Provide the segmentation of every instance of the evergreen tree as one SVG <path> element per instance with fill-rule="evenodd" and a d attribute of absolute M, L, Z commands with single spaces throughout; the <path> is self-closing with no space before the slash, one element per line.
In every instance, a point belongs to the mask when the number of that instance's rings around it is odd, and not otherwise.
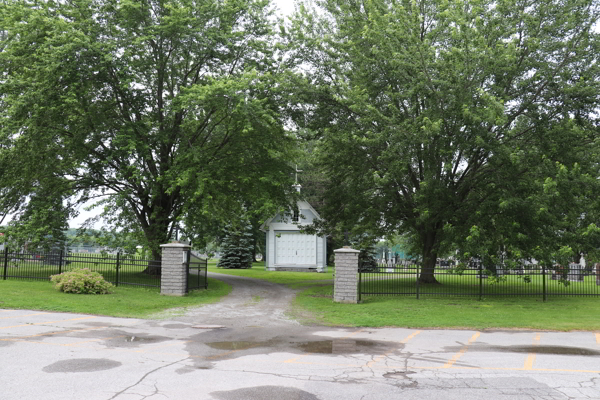
<path fill-rule="evenodd" d="M 220 268 L 234 268 L 239 269 L 252 267 L 254 245 L 252 229 L 252 225 L 248 221 L 244 221 L 241 227 L 237 228 L 229 224 L 225 229 L 225 236 L 222 243 L 222 255 L 217 267 Z"/>

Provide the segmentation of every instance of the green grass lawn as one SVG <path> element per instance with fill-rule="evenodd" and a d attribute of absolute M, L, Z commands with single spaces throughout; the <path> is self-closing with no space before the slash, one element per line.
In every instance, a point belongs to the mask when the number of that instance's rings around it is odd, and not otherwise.
<path fill-rule="evenodd" d="M 417 299 L 413 296 L 377 296 L 363 298 L 362 304 L 339 304 L 332 301 L 333 286 L 327 286 L 307 289 L 298 294 L 294 304 L 297 314 L 307 323 L 361 327 L 453 328 L 458 329 L 525 329 L 566 331 L 575 330 L 600 331 L 600 297 L 551 297 L 544 303 L 541 298 L 527 297 L 496 297 L 484 298 L 481 302 L 477 298 L 453 297 L 430 297 Z M 311 314 L 306 314 L 307 309 Z"/>
<path fill-rule="evenodd" d="M 480 302 L 477 297 L 443 296 L 424 296 L 418 300 L 413 296 L 363 296 L 362 304 L 340 304 L 332 302 L 333 284 L 333 268 L 329 267 L 327 273 L 281 272 L 266 272 L 263 263 L 255 263 L 251 269 L 235 270 L 216 268 L 216 261 L 210 261 L 208 267 L 209 271 L 249 277 L 286 285 L 299 291 L 293 305 L 293 316 L 305 323 L 357 327 L 387 327 L 479 329 L 525 329 L 566 331 L 571 330 L 600 331 L 600 297 L 550 296 L 547 302 L 543 302 L 541 296 L 501 297 L 486 297 Z M 218 280 L 209 278 L 209 289 L 193 291 L 187 297 L 174 297 L 160 296 L 157 289 L 118 287 L 111 295 L 77 295 L 60 293 L 48 282 L 18 281 L 14 280 L 0 281 L 0 308 L 31 309 L 141 318 L 167 318 L 175 313 L 183 313 L 185 308 L 217 301 L 232 289 Z M 449 276 L 443 285 L 432 287 L 430 291 L 455 291 L 458 280 Z M 488 285 L 485 290 L 499 291 L 503 284 Z M 506 281 L 506 286 L 515 285 L 510 281 Z M 547 282 L 553 286 L 557 282 Z"/>
<path fill-rule="evenodd" d="M 28 309 L 103 315 L 119 317 L 151 318 L 164 316 L 169 317 L 168 313 L 163 313 L 169 309 L 191 307 L 216 302 L 231 291 L 231 286 L 217 280 L 209 279 L 209 290 L 194 290 L 184 297 L 160 296 L 158 288 L 140 288 L 118 287 L 113 289 L 114 293 L 105 295 L 68 294 L 57 291 L 49 281 L 34 281 L 0 280 L 0 308 L 15 309 Z"/>
<path fill-rule="evenodd" d="M 250 277 L 283 284 L 300 290 L 294 302 L 293 316 L 308 324 L 337 325 L 359 327 L 400 327 L 423 328 L 486 329 L 526 329 L 567 331 L 572 330 L 600 330 L 600 297 L 550 296 L 545 303 L 540 296 L 498 297 L 484 297 L 480 302 L 478 297 L 444 296 L 424 296 L 417 300 L 415 296 L 364 296 L 361 305 L 333 303 L 332 267 L 326 274 L 264 271 L 264 263 L 254 263 L 253 268 L 245 270 L 226 270 L 217 268 L 213 260 L 209 265 L 209 271 Z M 509 289 L 516 290 L 516 285 L 523 285 L 523 293 L 542 293 L 535 278 L 530 284 L 525 284 L 520 277 L 508 277 L 506 282 L 491 284 L 484 281 L 484 289 L 489 293 L 501 293 Z M 465 280 L 457 276 L 448 275 L 439 278 L 444 284 L 423 287 L 424 292 L 436 293 L 449 292 L 459 293 L 464 291 Z M 548 292 L 567 293 L 579 284 L 575 282 L 565 288 L 554 281 L 548 280 Z M 477 293 L 479 285 L 476 279 L 471 282 L 467 279 L 467 285 L 472 286 L 471 291 Z M 414 278 L 405 284 L 414 288 Z M 596 284 L 588 286 L 594 293 Z"/>
<path fill-rule="evenodd" d="M 208 271 L 213 272 L 232 275 L 244 276 L 252 278 L 265 280 L 270 282 L 282 284 L 292 288 L 298 288 L 314 286 L 315 284 L 324 283 L 333 279 L 333 267 L 328 267 L 326 273 L 306 272 L 274 271 L 265 271 L 264 262 L 254 262 L 251 269 L 232 269 L 216 268 L 216 260 L 209 260 L 208 265 Z"/>

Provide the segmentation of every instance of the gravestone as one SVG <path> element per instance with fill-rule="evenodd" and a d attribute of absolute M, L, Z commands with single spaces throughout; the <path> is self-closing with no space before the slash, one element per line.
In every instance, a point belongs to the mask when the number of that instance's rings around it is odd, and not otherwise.
<path fill-rule="evenodd" d="M 580 264 L 571 263 L 570 265 L 569 263 L 569 272 L 566 278 L 570 281 L 583 281 L 584 279 L 584 273 L 583 275 L 584 270 L 583 266 Z"/>

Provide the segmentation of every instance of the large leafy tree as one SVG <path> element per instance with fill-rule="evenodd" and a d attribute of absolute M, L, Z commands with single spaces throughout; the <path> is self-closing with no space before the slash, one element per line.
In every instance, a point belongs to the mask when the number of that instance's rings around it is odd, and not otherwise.
<path fill-rule="evenodd" d="M 456 245 L 480 250 L 503 251 L 500 246 L 510 244 L 514 253 L 550 253 L 567 245 L 566 227 L 584 223 L 580 216 L 597 193 L 597 159 L 588 159 L 598 134 L 599 76 L 599 36 L 593 25 L 598 22 L 600 4 L 593 0 L 372 0 L 367 2 L 348 0 L 318 0 L 316 11 L 304 6 L 287 27 L 298 68 L 305 70 L 302 102 L 295 114 L 297 124 L 314 132 L 319 141 L 320 165 L 330 181 L 323 213 L 329 224 L 380 234 L 405 233 L 424 260 L 420 281 L 433 282 L 436 257 Z M 486 241 L 476 239 L 485 229 Z"/>
<path fill-rule="evenodd" d="M 276 57 L 268 0 L 139 0 L 102 0 L 28 1 L 4 1 L 0 7 L 0 28 L 3 32 L 0 57 L 0 126 L 6 159 L 25 166 L 24 187 L 34 188 L 58 178 L 64 185 L 63 196 L 77 195 L 79 200 L 100 199 L 104 220 L 122 234 L 135 236 L 153 248 L 153 257 L 158 257 L 158 246 L 169 239 L 177 222 L 193 228 L 235 215 L 246 198 L 259 194 L 277 205 L 285 201 L 285 189 L 291 187 L 288 159 L 292 139 L 284 132 L 279 103 L 285 92 L 284 71 Z"/>

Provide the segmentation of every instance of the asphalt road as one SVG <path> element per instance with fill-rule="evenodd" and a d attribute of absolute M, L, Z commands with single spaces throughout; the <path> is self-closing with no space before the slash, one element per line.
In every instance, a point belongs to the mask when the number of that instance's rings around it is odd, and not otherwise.
<path fill-rule="evenodd" d="M 177 310 L 154 320 L 126 319 L 87 315 L 20 310 L 0 310 L 0 400 L 31 399 L 140 400 L 145 399 L 292 400 L 479 399 L 600 399 L 600 332 L 488 331 L 351 328 L 336 328 L 301 325 L 285 316 L 294 292 L 279 285 L 243 278 L 219 275 L 234 286 L 233 293 L 220 303 L 191 310 Z"/>

